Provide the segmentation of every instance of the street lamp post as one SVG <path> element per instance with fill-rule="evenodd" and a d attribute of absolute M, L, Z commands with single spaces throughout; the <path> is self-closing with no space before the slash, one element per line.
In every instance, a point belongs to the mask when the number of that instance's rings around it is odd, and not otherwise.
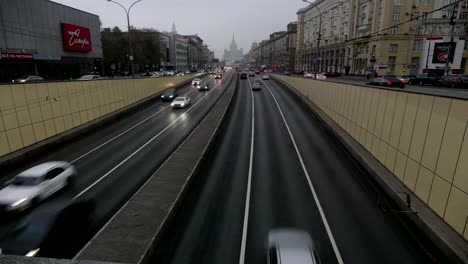
<path fill-rule="evenodd" d="M 316 8 L 319 12 L 319 28 L 318 32 L 317 49 L 317 68 L 315 74 L 316 76 L 318 71 L 320 67 L 320 47 L 321 35 L 322 17 L 322 13 L 319 7 L 315 4 L 307 0 L 303 0 L 303 2 L 309 3 L 311 6 Z"/>
<path fill-rule="evenodd" d="M 142 0 L 138 0 L 132 3 L 128 9 L 126 8 L 121 4 L 120 3 L 113 0 L 108 0 L 106 1 L 114 3 L 116 4 L 123 8 L 126 14 L 127 18 L 128 35 L 129 39 L 129 71 L 133 72 L 132 73 L 132 77 L 134 78 L 135 77 L 134 74 L 133 67 L 131 62 L 133 61 L 133 50 L 131 34 L 130 19 L 130 12 L 133 6 L 139 2 L 143 1 Z"/>

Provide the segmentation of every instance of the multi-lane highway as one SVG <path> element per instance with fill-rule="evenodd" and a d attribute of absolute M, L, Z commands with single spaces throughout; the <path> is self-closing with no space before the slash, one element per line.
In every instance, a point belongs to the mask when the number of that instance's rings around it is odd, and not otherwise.
<path fill-rule="evenodd" d="M 237 90 L 219 135 L 197 174 L 193 183 L 173 221 L 159 245 L 154 263 L 266 263 L 266 242 L 268 231 L 275 228 L 297 228 L 307 231 L 312 237 L 322 263 L 431 263 L 437 261 L 436 253 L 427 241 L 420 240 L 404 220 L 404 214 L 399 214 L 391 211 L 391 205 L 379 200 L 380 192 L 345 152 L 319 121 L 292 93 L 273 80 L 265 80 L 261 91 L 251 92 L 252 78 L 239 81 Z"/>
<path fill-rule="evenodd" d="M 2 217 L 0 225 L 0 246 L 8 244 L 16 237 L 10 233 L 26 218 L 35 219 L 41 217 L 41 213 L 55 207 L 68 204 L 72 201 L 93 201 L 95 205 L 95 213 L 91 216 L 92 221 L 89 226 L 88 239 L 102 226 L 157 169 L 164 161 L 201 121 L 220 97 L 231 80 L 233 73 L 227 73 L 222 80 L 214 80 L 212 76 L 202 77 L 203 82 L 209 82 L 212 88 L 208 91 L 201 92 L 190 84 L 178 88 L 178 95 L 191 97 L 191 103 L 189 107 L 175 110 L 170 107 L 170 103 L 164 103 L 157 100 L 125 116 L 106 127 L 85 135 L 73 142 L 64 144 L 59 150 L 46 154 L 32 163 L 12 170 L 8 175 L 2 175 L 1 181 L 9 179 L 17 173 L 37 164 L 47 161 L 61 160 L 70 162 L 77 168 L 78 176 L 72 187 L 62 191 L 27 214 L 23 216 L 6 219 Z M 79 241 L 80 245 L 73 245 L 77 240 L 70 236 L 69 247 L 73 247 L 77 250 L 64 256 L 59 252 L 45 257 L 58 257 L 72 258 L 84 241 Z"/>

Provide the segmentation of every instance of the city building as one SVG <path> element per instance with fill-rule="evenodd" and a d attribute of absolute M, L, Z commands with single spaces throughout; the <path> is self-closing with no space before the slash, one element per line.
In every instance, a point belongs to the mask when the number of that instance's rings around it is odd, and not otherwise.
<path fill-rule="evenodd" d="M 290 71 L 294 71 L 295 67 L 296 54 L 297 22 L 292 22 L 287 25 L 287 31 L 281 31 L 270 34 L 269 39 L 261 41 L 260 43 L 253 43 L 250 51 L 246 56 L 246 62 L 250 65 L 270 68 L 273 70 L 278 70 L 282 71 L 286 70 Z"/>
<path fill-rule="evenodd" d="M 463 1 L 445 8 L 441 8 L 458 1 L 450 0 L 416 0 L 412 1 L 392 0 L 317 0 L 312 4 L 298 11 L 298 32 L 296 50 L 296 68 L 302 70 L 340 72 L 363 75 L 370 70 L 376 70 L 379 74 L 406 75 L 426 72 L 441 75 L 445 74 L 447 68 L 447 74 L 466 73 L 468 52 L 465 39 L 468 34 L 468 1 Z M 448 57 L 450 62 L 446 65 Z"/>
<path fill-rule="evenodd" d="M 225 49 L 224 51 L 223 60 L 225 61 L 226 65 L 233 65 L 237 62 L 243 61 L 242 60 L 244 55 L 243 53 L 243 49 L 238 49 L 237 43 L 236 42 L 234 37 L 233 35 L 232 41 L 230 45 L 230 49 L 229 50 Z"/>
<path fill-rule="evenodd" d="M 99 16 L 46 0 L 1 0 L 0 8 L 0 81 L 9 81 L 22 75 L 31 74 L 39 75 L 47 79 L 59 79 L 76 77 L 89 72 L 102 72 L 102 59 L 103 55 L 100 34 L 100 23 Z"/>

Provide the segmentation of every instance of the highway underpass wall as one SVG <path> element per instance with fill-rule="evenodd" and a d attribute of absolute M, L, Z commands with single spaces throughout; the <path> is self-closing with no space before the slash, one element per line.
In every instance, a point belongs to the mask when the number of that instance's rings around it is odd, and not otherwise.
<path fill-rule="evenodd" d="M 416 195 L 468 241 L 468 100 L 459 99 L 412 93 L 391 89 L 379 89 L 370 87 L 320 81 L 294 77 L 276 75 L 274 76 L 294 87 L 316 105 L 365 148 Z"/>
<path fill-rule="evenodd" d="M 34 144 L 123 108 L 145 98 L 160 92 L 165 89 L 175 86 L 193 77 L 189 75 L 159 78 L 120 79 L 91 81 L 79 81 L 24 84 L 0 85 L 0 157 Z"/>

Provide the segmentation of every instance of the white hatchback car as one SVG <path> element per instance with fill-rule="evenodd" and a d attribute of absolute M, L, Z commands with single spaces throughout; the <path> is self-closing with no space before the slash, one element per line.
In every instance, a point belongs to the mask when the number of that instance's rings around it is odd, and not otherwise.
<path fill-rule="evenodd" d="M 269 80 L 269 75 L 263 75 L 262 78 L 262 80 Z"/>
<path fill-rule="evenodd" d="M 44 163 L 31 168 L 19 174 L 9 181 L 5 183 L 5 187 L 0 190 L 0 212 L 7 212 L 22 211 L 32 206 L 45 199 L 67 186 L 71 185 L 77 173 L 73 165 L 66 162 L 57 161 Z"/>
<path fill-rule="evenodd" d="M 192 85 L 195 86 L 199 86 L 201 83 L 201 79 L 200 78 L 196 78 L 192 80 Z"/>
<path fill-rule="evenodd" d="M 190 98 L 188 97 L 176 97 L 171 104 L 172 108 L 184 108 L 190 105 Z"/>

